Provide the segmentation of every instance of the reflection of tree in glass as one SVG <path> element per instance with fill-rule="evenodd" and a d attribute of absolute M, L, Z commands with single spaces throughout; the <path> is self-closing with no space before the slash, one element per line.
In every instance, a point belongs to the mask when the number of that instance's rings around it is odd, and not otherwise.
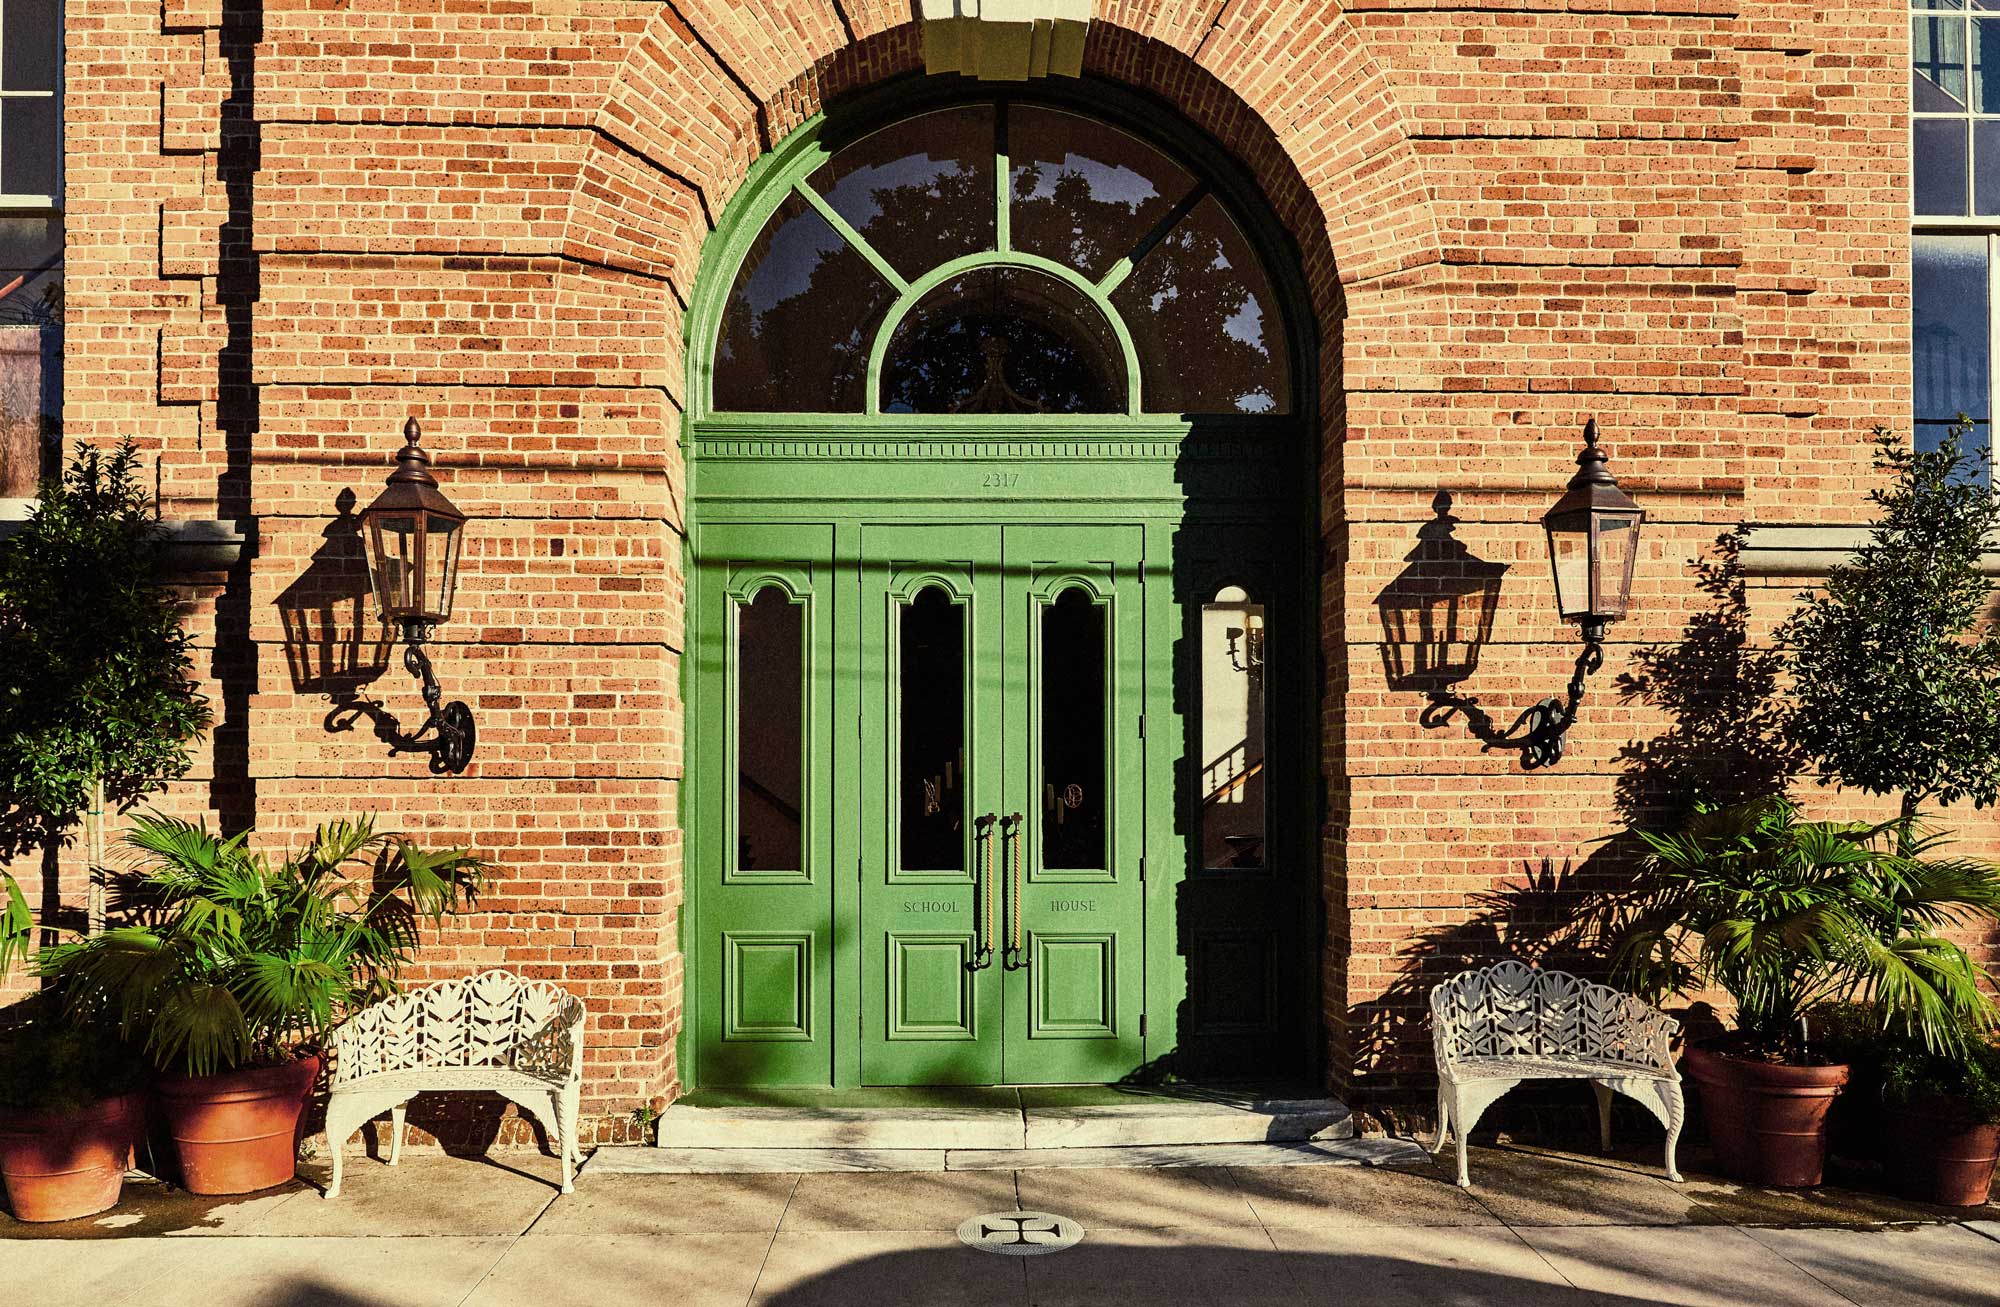
<path fill-rule="evenodd" d="M 1111 298 L 1133 333 L 1143 369 L 1144 406 L 1148 412 L 1278 412 L 1285 385 L 1281 360 L 1273 358 L 1270 346 L 1276 325 L 1270 298 L 1246 245 L 1212 198 L 1201 203 L 1140 261 Z"/>
<path fill-rule="evenodd" d="M 928 315 L 914 332 L 901 332 L 883 372 L 882 407 L 884 412 L 937 413 L 960 411 L 1036 411 L 1048 413 L 1121 412 L 1122 394 L 1104 373 L 1110 361 L 1090 357 L 1077 343 L 1013 313 L 974 311 Z M 997 395 L 998 387 L 989 386 L 989 363 L 984 341 L 1003 343 L 1001 381 L 1026 404 L 966 402 Z"/>
<path fill-rule="evenodd" d="M 1079 170 L 1063 170 L 1048 181 L 1043 165 L 1031 163 L 1017 166 L 1011 178 L 1013 218 L 1024 226 L 1032 223 L 1040 238 L 1035 252 L 1083 271 L 1103 270 L 1130 254 L 1133 244 L 1146 233 L 1133 220 L 1140 209 L 1160 196 L 1134 175 L 1120 198 L 1105 198 L 1111 189 L 1101 178 L 1097 186 Z M 1061 238 L 1058 231 L 1066 226 L 1068 231 Z"/>

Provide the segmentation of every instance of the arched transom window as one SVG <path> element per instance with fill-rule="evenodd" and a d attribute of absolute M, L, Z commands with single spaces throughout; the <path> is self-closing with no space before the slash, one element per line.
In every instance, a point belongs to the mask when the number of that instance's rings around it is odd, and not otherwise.
<path fill-rule="evenodd" d="M 741 255 L 722 315 L 713 354 L 711 412 L 1159 414 L 1277 414 L 1291 409 L 1290 363 L 1279 307 L 1264 265 L 1209 183 L 1143 140 L 1092 118 L 1038 104 L 995 102 L 958 105 L 909 117 L 852 142 L 800 170 Z"/>

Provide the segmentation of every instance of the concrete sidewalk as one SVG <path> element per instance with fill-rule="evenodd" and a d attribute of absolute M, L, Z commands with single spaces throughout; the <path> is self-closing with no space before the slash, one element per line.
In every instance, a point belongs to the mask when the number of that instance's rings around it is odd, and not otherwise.
<path fill-rule="evenodd" d="M 120 1211 L 56 1227 L 0 1223 L 0 1275 L 36 1307 L 354 1307 L 383 1304 L 435 1307 L 810 1304 L 814 1307 L 1185 1304 L 1451 1307 L 1458 1304 L 1946 1305 L 2000 1304 L 2000 1211 L 1952 1212 L 1839 1189 L 1778 1196 L 1695 1175 L 1678 1187 L 1658 1178 L 1655 1158 L 1636 1150 L 1624 1160 L 1499 1147 L 1478 1150 L 1469 1194 L 1433 1165 L 1156 1168 L 1087 1168 L 878 1174 L 584 1175 L 571 1198 L 554 1193 L 554 1159 L 503 1153 L 477 1160 L 415 1155 L 393 1170 L 367 1160 L 351 1165 L 344 1197 L 328 1204 L 309 1183 L 240 1200 L 202 1200 L 152 1184 L 130 1184 Z M 962 1246 L 953 1232 L 968 1216 L 1017 1210 L 1057 1213 L 1085 1227 L 1080 1245 L 1042 1257 L 1001 1257 Z"/>

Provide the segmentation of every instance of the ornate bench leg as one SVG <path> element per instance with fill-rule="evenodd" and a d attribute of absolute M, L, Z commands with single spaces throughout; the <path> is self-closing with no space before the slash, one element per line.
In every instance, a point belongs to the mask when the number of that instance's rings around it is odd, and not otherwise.
<path fill-rule="evenodd" d="M 556 1090 L 551 1095 L 553 1112 L 560 1135 L 559 1146 L 563 1169 L 561 1192 L 568 1195 L 574 1192 L 576 1121 L 575 1100 L 566 1090 Z"/>
<path fill-rule="evenodd" d="M 1437 1134 L 1429 1150 L 1434 1155 L 1441 1151 L 1446 1141 L 1450 1126 L 1449 1096 L 1444 1082 L 1440 1081 L 1437 1099 Z"/>
<path fill-rule="evenodd" d="M 392 1128 L 392 1138 L 389 1165 L 393 1166 L 399 1163 L 406 1132 L 406 1119 L 407 1103 L 395 1105 L 391 1110 Z"/>
<path fill-rule="evenodd" d="M 1665 1168 L 1667 1180 L 1677 1183 L 1683 1182 L 1683 1177 L 1677 1167 L 1676 1152 L 1677 1142 L 1685 1117 L 1684 1100 L 1680 1083 L 1669 1083 L 1662 1088 L 1661 1096 L 1667 1107 L 1669 1116 L 1665 1145 Z"/>
<path fill-rule="evenodd" d="M 1597 1101 L 1600 1130 L 1600 1151 L 1608 1154 L 1612 1148 L 1610 1130 L 1613 1089 L 1607 1084 L 1592 1080 L 1591 1085 Z"/>

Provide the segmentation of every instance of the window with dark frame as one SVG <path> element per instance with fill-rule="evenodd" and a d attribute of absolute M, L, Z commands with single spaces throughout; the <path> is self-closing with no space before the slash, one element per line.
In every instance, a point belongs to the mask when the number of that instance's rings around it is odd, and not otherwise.
<path fill-rule="evenodd" d="M 1935 448 L 1955 423 L 1969 420 L 1972 429 L 1962 443 L 1979 458 L 1979 479 L 1990 481 L 1995 341 L 1992 272 L 2000 258 L 2000 0 L 1912 0 L 1911 30 L 1913 183 L 1913 401 L 1916 444 L 1921 449 Z"/>
<path fill-rule="evenodd" d="M 60 436 L 63 219 L 62 214 L 62 0 L 0 0 L 0 501 L 33 496 L 38 479 L 54 467 Z"/>

